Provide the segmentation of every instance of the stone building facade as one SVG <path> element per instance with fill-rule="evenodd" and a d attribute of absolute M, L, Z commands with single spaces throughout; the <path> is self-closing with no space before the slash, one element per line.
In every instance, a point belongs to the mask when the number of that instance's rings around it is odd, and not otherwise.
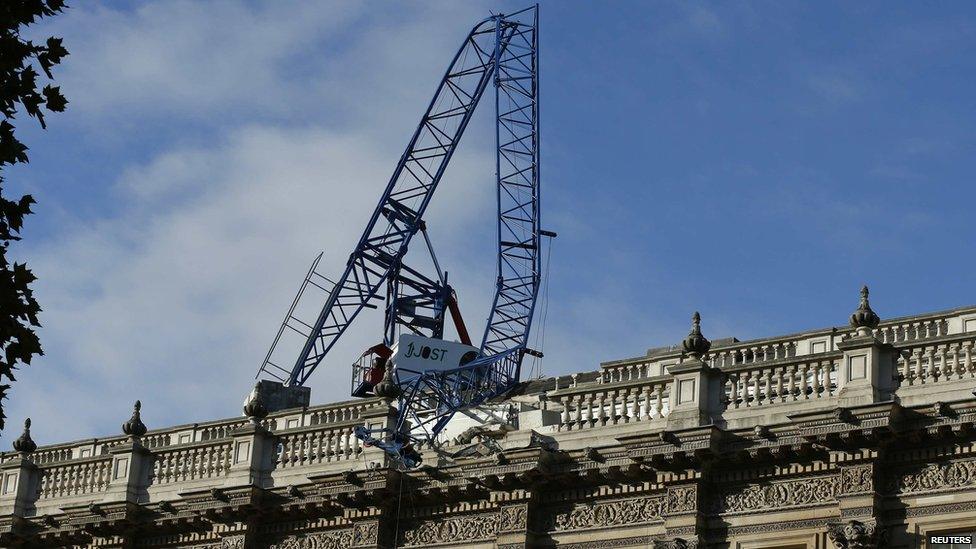
<path fill-rule="evenodd" d="M 696 323 L 682 346 L 650 350 L 645 356 L 601 364 L 601 370 L 528 382 L 472 419 L 460 416 L 449 440 L 424 451 L 424 467 L 400 471 L 380 450 L 362 446 L 352 433 L 357 425 L 377 426 L 392 420 L 390 403 L 380 399 L 351 401 L 268 413 L 253 399 L 246 408 L 250 417 L 147 430 L 137 407 L 122 436 L 36 448 L 27 429 L 0 461 L 0 547 L 118 547 L 334 549 L 407 547 L 716 548 L 755 549 L 924 548 L 926 534 L 976 531 L 976 307 L 881 321 L 869 307 L 866 294 L 848 326 L 744 342 L 731 339 L 708 342 Z"/>

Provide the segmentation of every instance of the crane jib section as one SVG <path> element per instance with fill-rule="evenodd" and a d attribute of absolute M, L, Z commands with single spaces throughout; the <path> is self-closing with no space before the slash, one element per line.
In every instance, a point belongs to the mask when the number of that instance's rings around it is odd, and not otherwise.
<path fill-rule="evenodd" d="M 298 333 L 305 342 L 291 370 L 266 359 L 259 373 L 290 386 L 303 386 L 362 309 L 384 299 L 380 287 L 404 274 L 404 257 L 413 236 L 424 227 L 423 215 L 489 82 L 495 89 L 497 240 L 496 288 L 478 357 L 457 370 L 419 373 L 396 379 L 402 391 L 396 428 L 382 441 L 363 431 L 362 437 L 398 454 L 412 440 L 433 439 L 457 410 L 481 403 L 511 388 L 519 379 L 522 358 L 525 353 L 541 277 L 540 233 L 539 78 L 538 6 L 507 15 L 495 15 L 474 26 L 457 51 L 399 161 L 363 233 L 338 280 L 325 279 L 312 268 L 296 302 L 306 287 L 323 290 L 328 296 L 314 322 L 297 321 L 290 309 L 278 338 L 288 328 Z M 422 278 L 433 288 L 437 281 Z"/>

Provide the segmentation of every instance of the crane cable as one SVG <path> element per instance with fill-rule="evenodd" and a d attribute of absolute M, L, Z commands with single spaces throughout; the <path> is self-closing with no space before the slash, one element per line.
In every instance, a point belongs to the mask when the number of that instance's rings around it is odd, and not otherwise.
<path fill-rule="evenodd" d="M 551 268 L 551 256 L 553 241 L 553 237 L 549 236 L 547 238 L 548 245 L 543 270 L 543 277 L 542 300 L 541 299 L 542 310 L 540 316 L 540 329 L 536 332 L 535 339 L 534 348 L 544 354 L 546 329 L 549 305 L 549 295 L 550 279 L 549 275 Z M 543 378 L 543 357 L 539 357 L 533 356 L 530 371 L 530 378 Z"/>

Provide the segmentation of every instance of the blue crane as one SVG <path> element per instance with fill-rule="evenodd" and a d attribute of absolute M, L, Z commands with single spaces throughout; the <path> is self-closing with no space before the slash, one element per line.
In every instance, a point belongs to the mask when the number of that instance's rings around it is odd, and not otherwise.
<path fill-rule="evenodd" d="M 518 384 L 523 355 L 538 353 L 526 347 L 541 279 L 541 236 L 556 236 L 540 229 L 539 84 L 538 5 L 507 15 L 495 14 L 474 26 L 458 49 L 408 144 L 340 278 L 333 280 L 318 274 L 316 258 L 257 376 L 292 386 L 303 386 L 363 308 L 378 308 L 377 302 L 385 301 L 383 342 L 367 350 L 353 368 L 352 394 L 356 396 L 386 396 L 398 400 L 395 426 L 374 431 L 361 426 L 355 434 L 367 443 L 378 446 L 409 467 L 420 463 L 416 444 L 433 440 L 457 411 L 479 405 Z M 491 310 L 480 345 L 473 348 L 457 304 L 456 295 L 436 259 L 423 216 L 465 130 L 489 83 L 494 86 L 496 114 L 497 282 Z M 423 342 L 443 339 L 445 313 L 449 313 L 462 343 L 461 358 L 433 369 L 408 363 L 407 355 L 420 357 L 421 350 L 442 358 L 451 352 Z M 306 340 L 291 368 L 274 363 L 271 358 L 280 337 L 290 329 Z M 305 290 L 313 286 L 328 295 L 314 323 L 299 321 L 293 313 Z M 431 275 L 405 262 L 410 242 L 420 232 L 435 269 Z M 418 338 L 405 343 L 403 333 Z"/>

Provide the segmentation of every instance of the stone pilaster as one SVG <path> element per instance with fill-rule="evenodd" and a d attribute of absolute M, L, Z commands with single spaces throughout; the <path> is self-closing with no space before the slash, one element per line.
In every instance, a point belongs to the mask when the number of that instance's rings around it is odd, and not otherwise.
<path fill-rule="evenodd" d="M 270 486 L 271 474 L 275 464 L 275 448 L 277 437 L 267 429 L 256 422 L 252 422 L 236 430 L 231 434 L 232 442 L 232 457 L 228 475 L 224 484 L 229 487 L 247 485 L 263 488 Z"/>
<path fill-rule="evenodd" d="M 40 479 L 39 470 L 27 453 L 18 453 L 11 459 L 0 464 L 0 474 L 2 478 L 0 486 L 0 515 L 12 515 L 23 519 L 34 507 L 35 497 Z"/>
<path fill-rule="evenodd" d="M 392 548 L 396 545 L 393 537 L 395 533 L 394 529 L 383 523 L 395 521 L 395 517 L 391 517 L 395 511 L 384 512 L 382 507 L 369 506 L 359 509 L 346 509 L 343 517 L 352 523 L 351 538 L 351 549 L 383 549 Z"/>
<path fill-rule="evenodd" d="M 668 367 L 668 373 L 673 376 L 670 392 L 671 409 L 667 419 L 667 431 L 692 428 L 712 424 L 715 418 L 721 413 L 722 403 L 722 384 L 723 374 L 699 358 L 690 357 L 675 365 Z"/>
<path fill-rule="evenodd" d="M 883 401 L 889 399 L 892 389 L 892 370 L 895 358 L 894 349 L 875 338 L 872 332 L 863 330 L 857 335 L 836 344 L 844 353 L 838 373 L 838 395 L 839 405 L 844 408 Z"/>
<path fill-rule="evenodd" d="M 137 503 L 146 499 L 152 461 L 152 453 L 142 445 L 139 437 L 133 437 L 128 441 L 112 448 L 110 452 L 112 456 L 111 476 L 107 493 L 103 501 Z"/>
<path fill-rule="evenodd" d="M 704 525 L 700 502 L 703 495 L 700 489 L 700 478 L 692 481 L 684 481 L 667 486 L 666 504 L 664 509 L 665 529 L 666 534 L 664 539 L 660 540 L 660 546 L 670 549 L 698 547 L 699 536 L 703 533 Z"/>
<path fill-rule="evenodd" d="M 499 506 L 497 547 L 511 549 L 533 547 L 533 533 L 530 528 L 533 508 L 532 502 L 534 495 L 531 490 L 514 490 L 502 492 L 493 492 L 489 498 Z"/>

